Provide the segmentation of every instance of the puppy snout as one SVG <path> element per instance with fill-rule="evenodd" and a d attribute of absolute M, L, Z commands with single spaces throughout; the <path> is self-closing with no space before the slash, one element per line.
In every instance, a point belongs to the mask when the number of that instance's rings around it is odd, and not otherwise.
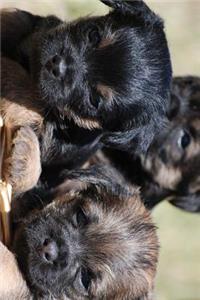
<path fill-rule="evenodd" d="M 41 248 L 40 252 L 43 260 L 46 262 L 52 263 L 57 260 L 59 252 L 58 246 L 57 245 L 55 241 L 49 239 L 45 239 Z"/>
<path fill-rule="evenodd" d="M 61 56 L 57 55 L 55 55 L 46 63 L 45 67 L 52 76 L 59 79 L 63 78 L 65 75 L 67 67 L 66 65 L 66 61 Z"/>

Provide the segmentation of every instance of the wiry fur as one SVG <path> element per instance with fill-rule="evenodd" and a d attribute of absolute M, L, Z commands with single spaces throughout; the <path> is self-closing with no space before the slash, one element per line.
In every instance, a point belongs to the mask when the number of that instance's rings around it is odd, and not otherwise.
<path fill-rule="evenodd" d="M 8 38 L 6 38 L 2 50 L 4 54 L 20 62 L 28 71 L 38 86 L 44 105 L 54 113 L 62 126 L 62 130 L 67 135 L 69 118 L 72 128 L 87 128 L 97 133 L 106 133 L 102 140 L 107 146 L 121 149 L 132 153 L 139 152 L 146 152 L 155 134 L 159 133 L 165 124 L 171 78 L 171 66 L 167 43 L 164 32 L 162 20 L 148 8 L 143 1 L 130 1 L 108 0 L 103 2 L 113 9 L 106 16 L 85 18 L 71 22 L 64 22 L 53 16 L 44 18 L 20 11 L 15 11 L 17 26 L 21 18 L 23 26 L 22 35 L 18 34 L 12 42 L 13 30 L 9 31 L 11 38 L 11 43 L 15 46 L 11 51 L 6 45 Z M 27 32 L 24 34 L 24 22 L 27 22 Z M 62 76 L 58 74 L 58 68 L 61 64 Z M 54 62 L 60 60 L 60 64 Z M 84 135 L 90 135 L 86 131 Z M 81 132 L 78 136 L 83 136 Z"/>
<path fill-rule="evenodd" d="M 89 169 L 65 173 L 65 181 L 49 193 L 41 193 L 38 189 L 29 193 L 30 199 L 26 198 L 28 194 L 24 196 L 25 203 L 37 200 L 33 198 L 41 197 L 41 208 L 37 211 L 29 212 L 29 216 L 19 222 L 16 234 L 14 247 L 20 267 L 33 293 L 37 299 L 47 299 L 51 297 L 57 299 L 105 299 L 126 300 L 151 299 L 155 277 L 158 249 L 158 243 L 154 226 L 148 213 L 141 201 L 138 190 L 134 188 L 130 189 L 118 181 L 116 172 L 106 168 L 95 166 Z M 49 238 L 56 242 L 59 248 L 59 253 L 56 261 L 52 264 L 44 260 L 40 253 L 44 240 Z M 84 288 L 81 277 L 81 270 L 87 270 L 89 278 L 88 288 Z M 81 209 L 88 220 L 83 224 L 77 223 L 77 215 Z M 20 218 L 20 214 L 15 219 Z"/>

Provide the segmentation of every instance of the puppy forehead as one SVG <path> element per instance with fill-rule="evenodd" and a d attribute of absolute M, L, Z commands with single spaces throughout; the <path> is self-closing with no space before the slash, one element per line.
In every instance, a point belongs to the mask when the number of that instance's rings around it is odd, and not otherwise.
<path fill-rule="evenodd" d="M 73 191 L 73 190 L 68 193 L 58 197 L 50 204 L 47 206 L 50 207 L 56 208 L 59 210 L 66 209 L 79 206 L 83 208 L 86 213 L 94 214 L 99 216 L 99 218 L 108 215 L 115 213 L 116 214 L 123 215 L 123 213 L 129 214 L 130 210 L 133 214 L 137 207 L 137 202 L 140 201 L 139 192 L 136 191 L 134 196 L 133 196 L 130 201 L 130 197 L 118 194 L 114 195 L 111 191 L 102 190 L 101 188 L 95 188 L 94 192 L 87 188 L 87 184 L 84 191 Z"/>

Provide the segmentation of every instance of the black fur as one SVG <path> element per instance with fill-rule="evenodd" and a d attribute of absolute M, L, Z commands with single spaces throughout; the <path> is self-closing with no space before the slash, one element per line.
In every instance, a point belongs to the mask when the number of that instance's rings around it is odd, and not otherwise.
<path fill-rule="evenodd" d="M 108 1 L 103 2 L 113 9 L 107 16 L 86 18 L 69 23 L 64 22 L 53 16 L 43 18 L 27 14 L 27 21 L 28 25 L 27 37 L 19 41 L 13 51 L 18 54 L 18 59 L 29 71 L 34 80 L 38 85 L 45 106 L 52 109 L 65 123 L 67 118 L 74 119 L 77 126 L 93 129 L 99 127 L 105 134 L 102 140 L 108 147 L 113 147 L 133 153 L 138 152 L 146 152 L 155 134 L 161 131 L 165 124 L 171 78 L 171 66 L 167 43 L 163 29 L 163 21 L 149 9 L 143 1 Z M 61 73 L 57 69 L 61 62 Z M 67 125 L 63 125 L 63 130 L 67 131 Z M 3 53 L 11 54 L 3 48 Z M 33 28 L 31 36 L 29 27 Z"/>

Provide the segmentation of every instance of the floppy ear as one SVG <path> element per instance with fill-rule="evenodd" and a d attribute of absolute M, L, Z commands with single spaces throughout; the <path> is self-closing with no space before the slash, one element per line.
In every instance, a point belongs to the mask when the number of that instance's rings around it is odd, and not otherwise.
<path fill-rule="evenodd" d="M 130 154 L 138 154 L 136 155 L 146 154 L 147 151 L 155 136 L 160 133 L 167 123 L 167 118 L 164 117 L 162 118 L 157 117 L 156 122 L 153 120 L 149 121 L 149 123 L 132 129 L 120 132 L 115 132 L 107 133 L 102 137 L 101 142 L 107 147 L 127 152 Z"/>
<path fill-rule="evenodd" d="M 31 190 L 21 195 L 12 201 L 12 218 L 14 222 L 18 222 L 30 213 L 32 210 L 41 209 L 52 202 L 56 198 L 62 196 L 66 194 L 70 197 L 75 194 L 88 189 L 89 187 L 93 187 L 97 186 L 102 187 L 108 187 L 113 188 L 111 181 L 112 177 L 111 172 L 109 168 L 99 167 L 94 166 L 88 169 L 79 169 L 72 171 L 67 170 L 63 170 L 58 176 L 57 181 L 55 186 L 42 185 L 42 186 L 39 185 Z"/>
<path fill-rule="evenodd" d="M 195 213 L 200 212 L 200 193 L 196 194 L 190 194 L 183 196 L 179 196 L 172 198 L 169 202 L 173 205 L 177 207 L 186 211 Z"/>
<path fill-rule="evenodd" d="M 125 15 L 131 15 L 135 17 L 147 24 L 156 25 L 162 25 L 163 27 L 163 23 L 160 17 L 159 17 L 152 11 L 150 9 L 142 0 L 122 1 L 124 0 L 101 0 L 104 4 Z"/>
<path fill-rule="evenodd" d="M 60 173 L 58 182 L 61 183 L 57 187 L 53 188 L 50 193 L 55 197 L 64 193 L 75 192 L 79 192 L 93 186 L 94 187 L 98 187 L 104 189 L 108 189 L 112 191 L 114 190 L 118 190 L 121 183 L 121 177 L 116 170 L 111 167 L 104 166 L 100 164 L 91 166 L 87 169 L 79 169 L 72 171 L 64 170 Z"/>

